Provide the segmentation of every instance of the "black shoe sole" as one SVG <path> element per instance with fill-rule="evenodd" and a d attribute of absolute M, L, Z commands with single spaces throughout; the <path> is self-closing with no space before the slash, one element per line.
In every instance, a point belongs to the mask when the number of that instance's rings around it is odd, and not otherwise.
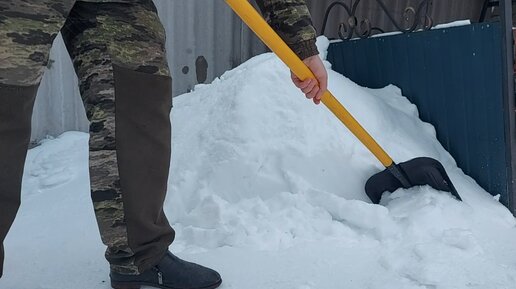
<path fill-rule="evenodd" d="M 221 279 L 220 281 L 212 285 L 206 286 L 207 287 L 189 288 L 183 288 L 171 287 L 163 285 L 156 284 L 144 282 L 116 282 L 112 281 L 110 286 L 114 289 L 139 289 L 143 286 L 147 286 L 156 288 L 165 289 L 213 289 L 217 288 L 221 285 L 222 281 Z"/>

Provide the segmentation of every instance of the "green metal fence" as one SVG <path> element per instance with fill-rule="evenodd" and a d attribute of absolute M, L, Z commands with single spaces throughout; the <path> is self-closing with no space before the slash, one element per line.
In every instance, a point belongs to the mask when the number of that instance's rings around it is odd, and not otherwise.
<path fill-rule="evenodd" d="M 435 126 L 438 138 L 446 149 L 453 155 L 460 167 L 490 193 L 501 195 L 501 202 L 512 208 L 513 190 L 512 155 L 513 138 L 510 117 L 515 115 L 511 104 L 507 101 L 506 82 L 508 78 L 504 78 L 503 37 L 503 25 L 499 22 L 493 22 L 382 37 L 338 42 L 330 45 L 328 58 L 334 69 L 363 86 L 378 88 L 391 84 L 397 85 L 410 100 L 417 105 L 423 120 Z"/>

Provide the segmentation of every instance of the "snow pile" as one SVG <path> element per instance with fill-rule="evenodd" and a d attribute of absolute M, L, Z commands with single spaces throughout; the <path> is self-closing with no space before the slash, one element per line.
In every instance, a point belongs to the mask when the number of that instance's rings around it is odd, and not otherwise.
<path fill-rule="evenodd" d="M 257 245 L 266 249 L 288 246 L 295 240 L 317 240 L 325 236 L 341 236 L 347 229 L 341 222 L 349 222 L 355 229 L 380 230 L 393 235 L 399 232 L 392 215 L 383 207 L 370 205 L 360 201 L 368 201 L 363 189 L 365 181 L 373 174 L 383 169 L 380 164 L 326 108 L 312 105 L 290 82 L 288 69 L 270 53 L 255 58 L 236 69 L 227 73 L 210 85 L 198 86 L 194 92 L 176 99 L 173 115 L 174 133 L 174 155 L 170 184 L 171 190 L 168 207 L 173 208 L 171 215 L 189 237 L 188 242 L 204 247 Z M 406 99 L 398 88 L 392 86 L 379 90 L 364 89 L 335 72 L 330 72 L 330 89 L 397 161 L 404 161 L 421 155 L 438 159 L 444 164 L 467 203 L 485 209 L 491 208 L 497 216 L 512 225 L 514 220 L 502 207 L 481 190 L 457 168 L 454 161 L 436 140 L 434 128 L 418 119 L 417 108 Z M 426 204 L 425 198 L 441 200 L 453 209 L 470 207 L 455 202 L 445 193 L 433 192 L 425 188 L 417 188 L 405 192 L 401 191 L 391 197 L 415 198 Z M 326 51 L 327 41 L 319 41 L 321 51 Z"/>
<path fill-rule="evenodd" d="M 291 83 L 288 70 L 273 54 L 264 54 L 254 58 L 208 85 L 197 86 L 194 92 L 176 98 L 173 113 L 173 157 L 166 211 L 177 232 L 177 240 L 170 248 L 181 256 L 217 268 L 225 278 L 223 288 L 330 289 L 336 288 L 365 289 L 477 289 L 512 288 L 516 287 L 516 221 L 507 210 L 456 167 L 455 162 L 436 140 L 434 127 L 419 120 L 417 109 L 393 85 L 377 91 L 363 88 L 330 70 L 330 89 L 335 95 L 398 162 L 421 156 L 434 157 L 442 162 L 465 202 L 461 204 L 448 194 L 425 187 L 402 190 L 384 197 L 383 206 L 371 205 L 363 190 L 364 182 L 383 167 L 325 107 L 312 105 Z M 7 242 L 6 278 L 0 281 L 0 288 L 25 289 L 107 288 L 107 271 L 88 195 L 87 164 L 87 135 L 68 132 L 58 139 L 49 141 L 30 152 L 24 186 L 24 204 Z M 328 40 L 319 39 L 320 51 L 326 51 Z M 27 266 L 32 268 L 30 276 L 25 275 Z"/>

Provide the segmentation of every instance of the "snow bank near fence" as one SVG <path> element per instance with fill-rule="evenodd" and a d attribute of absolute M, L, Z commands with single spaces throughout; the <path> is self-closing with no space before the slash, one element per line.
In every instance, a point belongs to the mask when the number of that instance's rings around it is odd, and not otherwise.
<path fill-rule="evenodd" d="M 384 197 L 383 206 L 371 205 L 362 189 L 367 178 L 382 169 L 372 155 L 322 106 L 313 105 L 290 83 L 288 70 L 273 54 L 263 54 L 226 73 L 209 85 L 197 86 L 194 92 L 176 98 L 173 113 L 173 159 L 166 210 L 177 232 L 177 240 L 170 248 L 181 256 L 218 268 L 224 277 L 224 288 L 335 289 L 425 289 L 516 288 L 516 222 L 508 211 L 459 169 L 451 157 L 436 140 L 434 127 L 419 120 L 417 109 L 393 86 L 375 90 L 360 87 L 336 72 L 330 71 L 330 89 L 398 162 L 419 156 L 435 157 L 444 164 L 465 202 L 457 202 L 448 194 L 425 187 L 399 191 Z M 7 242 L 6 278 L 0 281 L 0 288 L 19 289 L 109 288 L 105 264 L 88 194 L 87 165 L 87 135 L 79 133 L 67 133 L 30 151 L 24 184 L 24 204 Z M 326 51 L 328 40 L 319 39 L 320 51 Z"/>

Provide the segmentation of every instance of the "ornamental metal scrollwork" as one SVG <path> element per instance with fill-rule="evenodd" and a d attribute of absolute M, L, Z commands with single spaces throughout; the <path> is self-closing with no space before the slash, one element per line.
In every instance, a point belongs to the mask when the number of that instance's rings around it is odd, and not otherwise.
<path fill-rule="evenodd" d="M 343 40 L 348 40 L 354 37 L 367 38 L 375 34 L 386 32 L 381 28 L 373 25 L 368 18 L 360 19 L 357 16 L 358 7 L 362 0 L 350 0 L 349 4 L 344 1 L 336 1 L 329 5 L 326 11 L 321 34 L 325 32 L 329 15 L 333 8 L 340 7 L 344 9 L 348 15 L 348 19 L 340 23 L 338 27 L 338 31 L 339 37 Z M 402 19 L 405 25 L 401 24 L 397 21 L 389 10 L 386 4 L 381 0 L 375 0 L 390 21 L 398 31 L 405 33 L 409 33 L 419 29 L 426 30 L 430 30 L 433 25 L 433 20 L 428 14 L 433 0 L 419 0 L 419 4 L 405 8 Z"/>

